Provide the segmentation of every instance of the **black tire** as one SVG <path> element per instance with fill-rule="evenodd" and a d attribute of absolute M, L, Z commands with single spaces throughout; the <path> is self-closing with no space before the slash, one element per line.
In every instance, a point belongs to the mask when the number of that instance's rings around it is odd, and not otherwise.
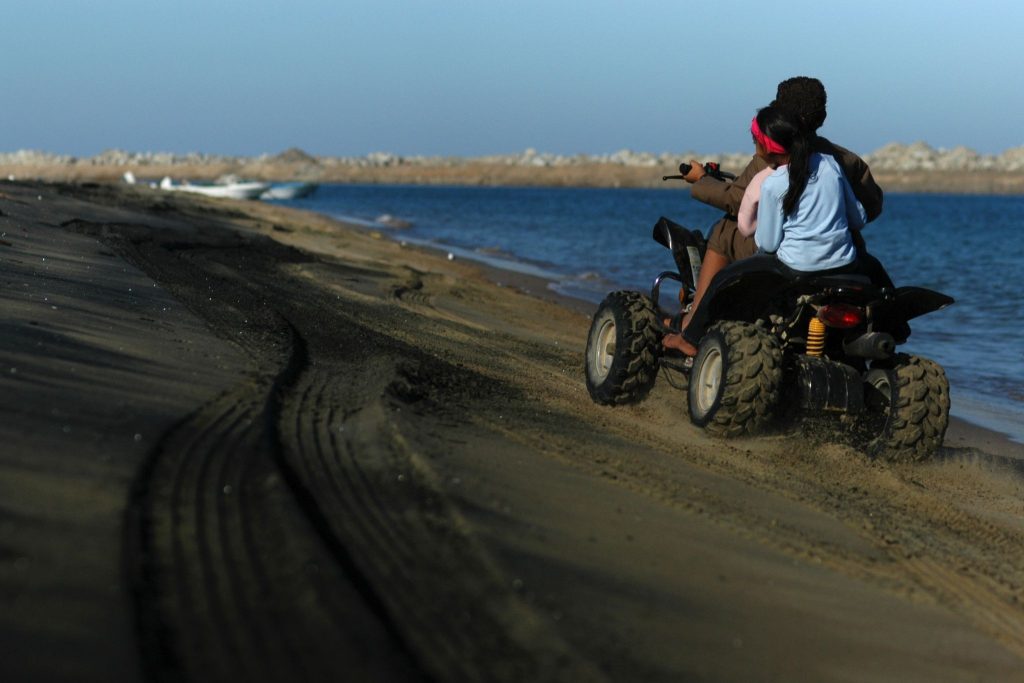
<path fill-rule="evenodd" d="M 777 339 L 753 324 L 727 321 L 715 324 L 702 339 L 690 376 L 688 391 L 688 408 L 691 421 L 713 435 L 728 437 L 757 434 L 765 431 L 772 422 L 779 403 L 783 376 L 781 345 Z"/>
<path fill-rule="evenodd" d="M 638 292 L 619 291 L 608 294 L 594 315 L 587 342 L 585 368 L 587 388 L 593 400 L 601 405 L 616 405 L 637 402 L 646 397 L 656 378 L 661 336 L 655 310 L 650 298 Z"/>
<path fill-rule="evenodd" d="M 950 398 L 948 380 L 942 367 L 929 359 L 900 353 L 890 368 L 872 368 L 865 376 L 865 399 L 867 414 L 861 431 L 863 448 L 869 455 L 895 462 L 915 462 L 927 459 L 941 446 L 949 423 Z"/>

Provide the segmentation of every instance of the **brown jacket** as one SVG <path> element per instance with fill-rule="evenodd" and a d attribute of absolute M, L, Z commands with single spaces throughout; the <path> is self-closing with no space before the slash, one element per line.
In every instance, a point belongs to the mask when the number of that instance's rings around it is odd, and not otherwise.
<path fill-rule="evenodd" d="M 714 226 L 708 246 L 731 261 L 751 255 L 757 251 L 752 237 L 745 237 L 737 232 L 735 217 L 746 188 L 754 176 L 766 167 L 766 162 L 755 155 L 735 180 L 728 182 L 705 176 L 691 186 L 691 194 L 695 199 L 723 210 L 727 215 Z M 815 138 L 814 151 L 833 156 L 840 165 L 852 188 L 855 195 L 864 208 L 869 222 L 881 215 L 883 201 L 883 192 L 874 179 L 866 162 L 854 153 L 820 136 Z"/>

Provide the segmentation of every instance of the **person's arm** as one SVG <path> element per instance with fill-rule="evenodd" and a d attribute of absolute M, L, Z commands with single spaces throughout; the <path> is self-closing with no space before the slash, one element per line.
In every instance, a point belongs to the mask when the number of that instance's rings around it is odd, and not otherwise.
<path fill-rule="evenodd" d="M 754 176 L 766 167 L 766 163 L 758 157 L 754 156 L 743 171 L 731 182 L 722 181 L 705 175 L 691 185 L 691 194 L 693 198 L 720 209 L 733 216 L 737 215 L 745 190 Z"/>
<path fill-rule="evenodd" d="M 883 192 L 874 179 L 867 164 L 858 158 L 856 181 L 851 181 L 852 192 L 856 197 L 864 212 L 866 222 L 874 221 L 881 213 L 883 205 Z"/>
<path fill-rule="evenodd" d="M 783 221 L 782 197 L 766 182 L 761 188 L 761 197 L 758 205 L 757 218 L 757 229 L 754 235 L 755 242 L 761 250 L 770 253 L 776 252 L 781 244 L 783 233 L 782 225 Z"/>
<path fill-rule="evenodd" d="M 757 228 L 757 214 L 761 192 L 761 187 L 764 180 L 773 170 L 766 167 L 752 178 L 744 193 L 737 215 L 737 228 L 740 233 L 748 237 L 754 234 Z"/>

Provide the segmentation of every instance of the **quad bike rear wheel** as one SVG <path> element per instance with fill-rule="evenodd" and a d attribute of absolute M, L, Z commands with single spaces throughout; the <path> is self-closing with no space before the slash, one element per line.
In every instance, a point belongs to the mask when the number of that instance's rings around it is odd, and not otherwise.
<path fill-rule="evenodd" d="M 661 335 L 654 306 L 649 297 L 638 292 L 618 291 L 609 294 L 600 305 L 594 316 L 587 342 L 585 368 L 587 388 L 594 402 L 605 405 L 614 405 L 637 402 L 645 398 L 656 380 Z"/>
<path fill-rule="evenodd" d="M 725 321 L 713 325 L 701 342 L 690 376 L 688 390 L 688 410 L 692 422 L 714 435 L 728 437 L 761 433 L 769 426 L 778 406 L 783 376 L 781 347 L 777 339 L 751 323 Z"/>
<path fill-rule="evenodd" d="M 862 428 L 862 445 L 869 455 L 895 462 L 913 462 L 927 459 L 941 446 L 949 421 L 950 398 L 948 380 L 942 367 L 927 358 L 899 353 L 892 367 L 870 369 L 865 377 L 865 401 L 868 414 Z"/>

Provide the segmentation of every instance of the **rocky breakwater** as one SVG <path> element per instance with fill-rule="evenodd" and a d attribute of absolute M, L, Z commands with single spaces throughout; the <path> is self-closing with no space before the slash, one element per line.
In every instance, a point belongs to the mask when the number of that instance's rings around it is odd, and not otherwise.
<path fill-rule="evenodd" d="M 136 152 L 112 149 L 90 157 L 77 157 L 33 150 L 21 150 L 5 153 L 0 151 L 0 177 L 57 181 L 118 181 L 130 170 L 138 179 L 158 180 L 165 176 L 180 179 L 211 181 L 230 175 L 268 181 L 319 180 L 323 172 L 322 160 L 297 149 L 290 149 L 275 155 L 265 154 L 253 157 L 208 154 L 204 153 Z"/>
<path fill-rule="evenodd" d="M 37 178 L 66 181 L 110 181 L 120 179 L 126 170 L 140 178 L 157 179 L 164 176 L 209 181 L 226 174 L 268 181 L 305 180 L 328 182 L 635 187 L 662 187 L 661 175 L 675 172 L 680 162 L 693 158 L 717 162 L 727 170 L 740 171 L 751 157 L 749 152 L 709 154 L 690 151 L 653 153 L 623 150 L 605 154 L 563 155 L 528 149 L 518 153 L 474 157 L 406 156 L 380 151 L 357 157 L 315 156 L 295 147 L 278 154 L 241 157 L 195 153 L 135 152 L 111 150 L 86 158 L 26 150 L 0 154 L 0 177 Z M 1010 149 L 996 155 L 985 155 L 964 147 L 941 150 L 920 142 L 910 144 L 892 143 L 864 156 L 882 186 L 889 191 L 1024 193 L 1024 146 Z"/>
<path fill-rule="evenodd" d="M 1011 148 L 997 155 L 986 155 L 962 146 L 949 149 L 936 149 L 922 142 L 907 145 L 892 143 L 864 156 L 881 186 L 890 191 L 1019 194 L 1024 194 L 1024 147 Z"/>

